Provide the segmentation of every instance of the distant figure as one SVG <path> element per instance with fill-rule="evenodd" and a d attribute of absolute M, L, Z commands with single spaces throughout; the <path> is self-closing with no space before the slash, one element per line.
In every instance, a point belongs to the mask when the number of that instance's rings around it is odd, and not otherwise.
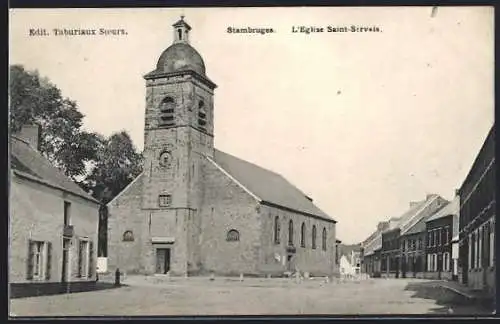
<path fill-rule="evenodd" d="M 99 280 L 99 276 L 97 272 L 96 275 L 96 280 L 94 281 L 98 282 Z"/>

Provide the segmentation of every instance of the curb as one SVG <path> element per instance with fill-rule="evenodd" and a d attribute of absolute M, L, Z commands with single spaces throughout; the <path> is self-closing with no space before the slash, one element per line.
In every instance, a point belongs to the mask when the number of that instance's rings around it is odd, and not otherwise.
<path fill-rule="evenodd" d="M 450 290 L 464 297 L 465 297 L 470 300 L 476 300 L 480 299 L 467 293 L 458 289 L 442 284 L 439 285 L 439 286 L 446 289 Z"/>

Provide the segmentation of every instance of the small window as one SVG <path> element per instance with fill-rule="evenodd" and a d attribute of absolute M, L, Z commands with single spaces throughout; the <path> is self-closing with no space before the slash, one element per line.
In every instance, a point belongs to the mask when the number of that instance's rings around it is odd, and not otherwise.
<path fill-rule="evenodd" d="M 134 241 L 134 236 L 132 231 L 128 230 L 124 232 L 123 237 L 123 241 Z"/>
<path fill-rule="evenodd" d="M 167 194 L 162 194 L 160 195 L 159 196 L 159 206 L 162 207 L 169 207 L 171 205 L 172 199 L 171 195 Z"/>
<path fill-rule="evenodd" d="M 226 240 L 229 241 L 239 241 L 240 239 L 239 232 L 237 230 L 233 229 L 232 229 L 228 231 L 227 234 Z"/>
<path fill-rule="evenodd" d="M 178 34 L 179 40 L 182 40 L 182 30 L 180 29 L 177 30 Z"/>

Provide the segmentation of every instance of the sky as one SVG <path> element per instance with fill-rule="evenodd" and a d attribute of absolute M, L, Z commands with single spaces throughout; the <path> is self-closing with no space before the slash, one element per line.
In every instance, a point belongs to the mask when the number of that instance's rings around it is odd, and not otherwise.
<path fill-rule="evenodd" d="M 374 231 L 378 222 L 403 214 L 409 207 L 409 202 L 425 199 L 426 194 L 436 193 L 450 200 L 465 178 L 494 120 L 494 40 L 493 7 L 440 7 L 433 12 L 431 7 L 331 7 L 296 8 L 42 9 L 10 9 L 10 64 L 21 64 L 30 70 L 36 69 L 61 89 L 63 96 L 74 99 L 84 116 L 84 128 L 107 136 L 122 130 L 129 132 L 137 148 L 142 151 L 144 145 L 145 81 L 142 76 L 153 70 L 160 55 L 173 41 L 172 25 L 182 14 L 191 26 L 190 43 L 204 58 L 208 77 L 219 86 L 215 91 L 215 146 L 219 149 L 279 173 L 313 199 L 318 206 L 337 221 L 337 238 L 348 244 L 361 242 Z M 380 32 L 350 33 L 292 33 L 292 26 L 352 26 L 366 27 L 377 26 Z M 54 36 L 52 28 L 125 29 L 128 35 L 112 36 Z M 228 27 L 273 28 L 276 32 L 264 35 L 226 33 Z M 29 29 L 45 28 L 50 36 L 29 36 Z"/>

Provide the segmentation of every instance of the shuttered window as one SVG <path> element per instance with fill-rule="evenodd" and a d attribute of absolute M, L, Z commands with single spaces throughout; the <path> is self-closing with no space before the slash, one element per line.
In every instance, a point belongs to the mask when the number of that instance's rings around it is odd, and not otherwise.
<path fill-rule="evenodd" d="M 26 280 L 50 280 L 51 276 L 52 250 L 52 246 L 51 242 L 28 240 L 28 251 L 26 263 L 27 266 L 26 271 Z"/>

